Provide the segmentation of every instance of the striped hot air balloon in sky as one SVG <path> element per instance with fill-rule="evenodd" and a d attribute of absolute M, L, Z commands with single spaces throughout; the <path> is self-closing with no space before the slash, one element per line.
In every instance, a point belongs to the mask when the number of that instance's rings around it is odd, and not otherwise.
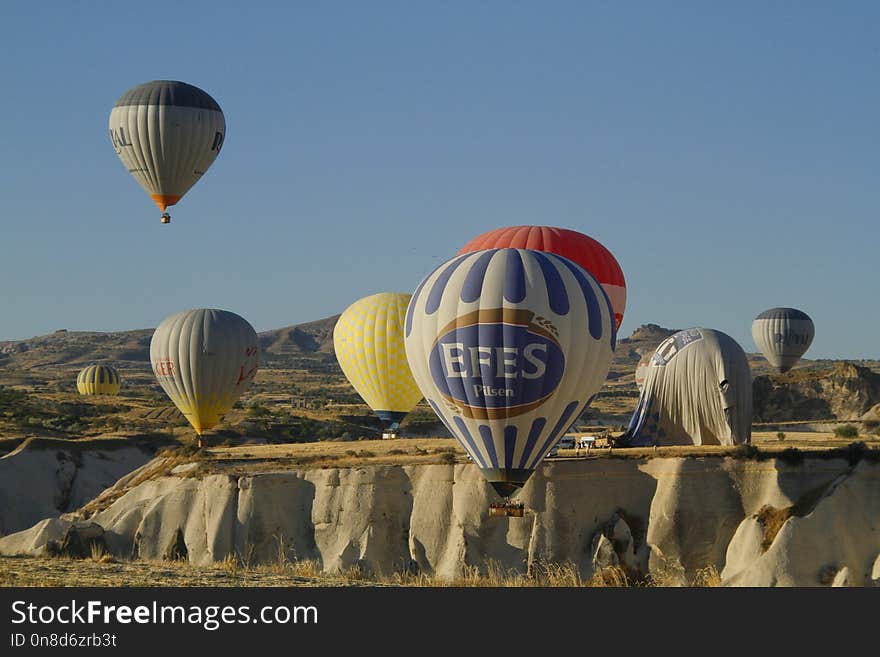
<path fill-rule="evenodd" d="M 553 445 L 578 418 L 606 380 L 615 347 L 616 331 L 611 305 L 596 279 L 572 261 L 549 253 L 520 249 L 494 249 L 467 253 L 444 263 L 424 280 L 413 295 L 406 315 L 405 346 L 412 373 L 427 401 L 500 495 L 509 496 L 522 486 Z"/>
<path fill-rule="evenodd" d="M 406 358 L 403 330 L 406 311 L 411 295 L 407 293 L 385 293 L 372 295 L 356 301 L 344 311 L 334 327 L 333 338 L 336 357 L 346 377 L 365 402 L 392 431 L 423 397 L 413 377 Z"/>
<path fill-rule="evenodd" d="M 259 349 L 257 334 L 247 321 L 235 313 L 224 310 L 202 308 L 179 312 L 162 321 L 151 338 L 150 355 L 153 371 L 160 385 L 194 428 L 199 436 L 217 425 L 252 382 L 258 369 Z"/>
<path fill-rule="evenodd" d="M 80 371 L 77 378 L 77 389 L 80 394 L 85 395 L 117 395 L 121 388 L 121 381 L 119 373 L 115 367 L 105 364 L 91 364 Z"/>
<path fill-rule="evenodd" d="M 797 363 L 812 343 L 815 333 L 814 324 L 810 317 L 802 311 L 793 308 L 777 307 L 762 312 L 752 322 L 752 332 L 753 340 L 772 367 L 781 373 L 788 371 Z"/>
<path fill-rule="evenodd" d="M 614 311 L 616 328 L 620 327 L 626 307 L 626 282 L 620 265 L 609 250 L 593 238 L 572 230 L 556 227 L 522 225 L 495 229 L 482 234 L 469 241 L 458 253 L 464 253 L 483 249 L 502 248 L 522 248 L 549 252 L 568 258 L 582 267 L 596 278 L 608 296 Z"/>
<path fill-rule="evenodd" d="M 125 92 L 117 101 L 110 114 L 109 125 L 111 142 L 122 163 L 163 212 L 163 224 L 171 221 L 166 208 L 175 204 L 201 177 L 211 165 L 219 153 L 225 138 L 226 128 L 224 115 L 218 103 L 204 91 L 183 81 L 157 80 L 139 85 Z"/>

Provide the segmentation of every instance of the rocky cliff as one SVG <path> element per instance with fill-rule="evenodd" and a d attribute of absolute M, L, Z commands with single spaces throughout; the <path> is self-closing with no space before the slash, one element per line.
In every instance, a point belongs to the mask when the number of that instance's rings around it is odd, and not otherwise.
<path fill-rule="evenodd" d="M 77 509 L 91 500 L 126 474 L 150 461 L 152 452 L 128 441 L 110 439 L 103 441 L 104 447 L 92 445 L 85 449 L 71 441 L 32 438 L 24 441 L 13 451 L 0 458 L 0 536 L 27 528 L 39 520 Z"/>
<path fill-rule="evenodd" d="M 484 570 L 493 562 L 522 572 L 549 562 L 572 562 L 585 579 L 604 567 L 619 565 L 636 577 L 663 572 L 663 581 L 687 584 L 704 568 L 714 567 L 728 584 L 817 586 L 825 584 L 880 585 L 880 463 L 854 458 L 807 458 L 796 461 L 705 457 L 701 458 L 597 459 L 545 462 L 520 494 L 528 509 L 524 518 L 492 518 L 486 512 L 493 494 L 473 465 L 384 466 L 280 471 L 240 476 L 197 474 L 198 464 L 178 466 L 168 474 L 111 490 L 93 515 L 46 520 L 29 530 L 0 539 L 0 554 L 41 553 L 71 536 L 71 527 L 100 538 L 113 553 L 126 557 L 159 558 L 175 555 L 203 565 L 235 554 L 252 562 L 287 558 L 318 561 L 327 573 L 355 566 L 375 572 L 419 571 L 452 578 L 464 565 Z M 156 460 L 147 466 L 158 473 L 167 465 Z M 128 483 L 144 478 L 134 473 Z"/>
<path fill-rule="evenodd" d="M 831 372 L 797 369 L 781 375 L 755 377 L 753 385 L 754 403 L 754 421 L 759 422 L 783 421 L 787 419 L 812 420 L 838 419 L 842 420 L 859 419 L 880 402 L 880 375 L 870 369 L 847 362 L 836 363 Z"/>

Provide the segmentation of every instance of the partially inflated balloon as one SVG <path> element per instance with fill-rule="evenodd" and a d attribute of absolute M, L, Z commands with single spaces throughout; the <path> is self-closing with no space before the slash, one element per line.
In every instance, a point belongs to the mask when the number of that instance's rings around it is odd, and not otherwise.
<path fill-rule="evenodd" d="M 644 387 L 645 381 L 647 377 L 648 367 L 649 369 L 652 354 L 643 355 L 637 365 L 635 372 L 635 382 L 640 390 Z"/>
<path fill-rule="evenodd" d="M 754 341 L 770 364 L 780 373 L 790 370 L 804 354 L 812 343 L 815 333 L 814 324 L 807 314 L 797 309 L 778 307 L 763 312 L 756 317 L 752 324 L 752 334 Z"/>
<path fill-rule="evenodd" d="M 443 264 L 424 280 L 411 299 L 406 318 L 406 353 L 416 382 L 431 406 L 499 493 L 507 497 L 523 485 L 547 452 L 582 413 L 605 381 L 615 348 L 616 330 L 611 307 L 597 280 L 572 261 L 548 253 L 519 249 L 495 249 L 463 254 Z"/>
<path fill-rule="evenodd" d="M 121 387 L 121 381 L 118 371 L 113 366 L 103 364 L 101 365 L 90 365 L 81 370 L 77 378 L 77 388 L 79 393 L 85 395 L 117 395 Z"/>
<path fill-rule="evenodd" d="M 514 226 L 495 229 L 475 237 L 460 250 L 459 254 L 479 250 L 497 248 L 523 248 L 553 253 L 567 258 L 578 264 L 595 277 L 607 294 L 614 310 L 616 329 L 621 324 L 626 304 L 626 282 L 619 264 L 609 250 L 596 240 L 584 234 L 568 229 L 544 226 Z"/>
<path fill-rule="evenodd" d="M 134 87 L 120 97 L 110 114 L 109 125 L 111 142 L 122 163 L 163 212 L 178 201 L 202 176 L 220 152 L 226 132 L 225 119 L 221 108 L 211 96 L 197 87 L 179 81 L 157 80 Z"/>
<path fill-rule="evenodd" d="M 259 355 L 258 338 L 252 326 L 240 316 L 229 311 L 212 309 L 194 309 L 175 314 L 165 319 L 157 328 L 151 340 L 150 354 L 153 371 L 160 385 L 193 426 L 199 435 L 217 425 L 251 383 L 257 372 Z"/>
<path fill-rule="evenodd" d="M 342 313 L 334 328 L 334 348 L 338 362 L 350 383 L 373 411 L 392 428 L 396 427 L 421 399 L 422 395 L 412 376 L 406 357 L 403 331 L 406 308 L 412 295 L 401 293 L 379 293 L 361 299 L 350 306 Z"/>

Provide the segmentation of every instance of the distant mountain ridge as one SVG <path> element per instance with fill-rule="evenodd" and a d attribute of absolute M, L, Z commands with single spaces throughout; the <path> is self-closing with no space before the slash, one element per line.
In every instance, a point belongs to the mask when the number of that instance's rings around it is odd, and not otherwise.
<path fill-rule="evenodd" d="M 141 329 L 117 332 L 71 331 L 62 329 L 52 333 L 23 340 L 0 342 L 0 365 L 6 360 L 24 368 L 48 366 L 83 365 L 96 361 L 149 362 L 149 346 L 154 329 Z M 340 314 L 320 319 L 258 333 L 261 350 L 270 362 L 289 356 L 333 355 L 333 330 Z M 645 324 L 636 329 L 630 337 L 619 339 L 614 363 L 622 368 L 637 363 L 642 354 L 652 352 L 662 340 L 675 333 L 678 329 L 667 329 L 654 324 Z"/>
<path fill-rule="evenodd" d="M 82 365 L 95 361 L 149 362 L 149 346 L 154 329 L 141 329 L 115 332 L 71 331 L 61 329 L 52 333 L 23 340 L 0 341 L 0 364 L 11 362 L 22 368 L 49 366 Z M 261 350 L 269 363 L 289 357 L 333 355 L 333 330 L 339 315 L 324 318 L 258 333 Z M 625 369 L 636 364 L 642 355 L 653 352 L 662 341 L 679 330 L 666 328 L 650 323 L 637 327 L 629 337 L 619 339 L 612 369 Z"/>
<path fill-rule="evenodd" d="M 858 364 L 845 361 L 803 359 L 796 369 L 784 375 L 775 374 L 760 354 L 748 353 L 754 377 L 755 421 L 773 422 L 785 419 L 814 420 L 880 417 L 880 363 L 874 361 Z M 149 357 L 150 342 L 155 329 L 142 329 L 114 332 L 72 331 L 62 330 L 24 340 L 0 341 L 0 385 L 36 386 L 69 379 L 71 372 L 91 362 L 111 361 L 121 366 L 128 382 L 148 386 L 154 383 Z M 258 333 L 262 355 L 260 364 L 268 370 L 306 371 L 323 377 L 321 385 L 325 395 L 357 397 L 346 381 L 336 361 L 333 346 L 333 331 L 339 315 Z M 636 365 L 643 355 L 652 353 L 662 341 L 678 331 L 650 323 L 637 327 L 629 337 L 620 338 L 607 380 L 605 395 L 637 396 L 633 376 Z"/>
<path fill-rule="evenodd" d="M 330 317 L 310 322 L 267 331 L 259 333 L 260 346 L 263 352 L 268 354 L 313 353 L 333 353 L 333 331 L 339 314 Z"/>
<path fill-rule="evenodd" d="M 148 363 L 151 338 L 155 329 L 150 328 L 115 332 L 79 331 L 58 330 L 52 333 L 23 340 L 0 341 L 0 366 L 11 364 L 24 369 L 57 366 L 80 366 L 97 361 L 110 361 L 124 363 Z M 320 355 L 333 354 L 333 330 L 339 315 L 258 333 L 261 348 L 268 362 L 287 356 Z"/>

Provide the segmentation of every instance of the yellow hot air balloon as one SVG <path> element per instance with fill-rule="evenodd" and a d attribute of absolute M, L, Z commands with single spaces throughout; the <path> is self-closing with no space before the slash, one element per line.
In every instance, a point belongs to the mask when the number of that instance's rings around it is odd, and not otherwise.
<path fill-rule="evenodd" d="M 121 380 L 118 371 L 114 367 L 104 364 L 99 365 L 91 364 L 79 372 L 77 379 L 77 389 L 80 394 L 85 395 L 117 395 L 121 387 Z"/>
<path fill-rule="evenodd" d="M 403 326 L 411 294 L 385 292 L 366 297 L 355 302 L 342 313 L 334 329 L 334 347 L 337 359 L 347 379 L 367 404 L 392 432 L 396 430 L 402 420 L 423 397 L 411 373 L 405 351 Z"/>

